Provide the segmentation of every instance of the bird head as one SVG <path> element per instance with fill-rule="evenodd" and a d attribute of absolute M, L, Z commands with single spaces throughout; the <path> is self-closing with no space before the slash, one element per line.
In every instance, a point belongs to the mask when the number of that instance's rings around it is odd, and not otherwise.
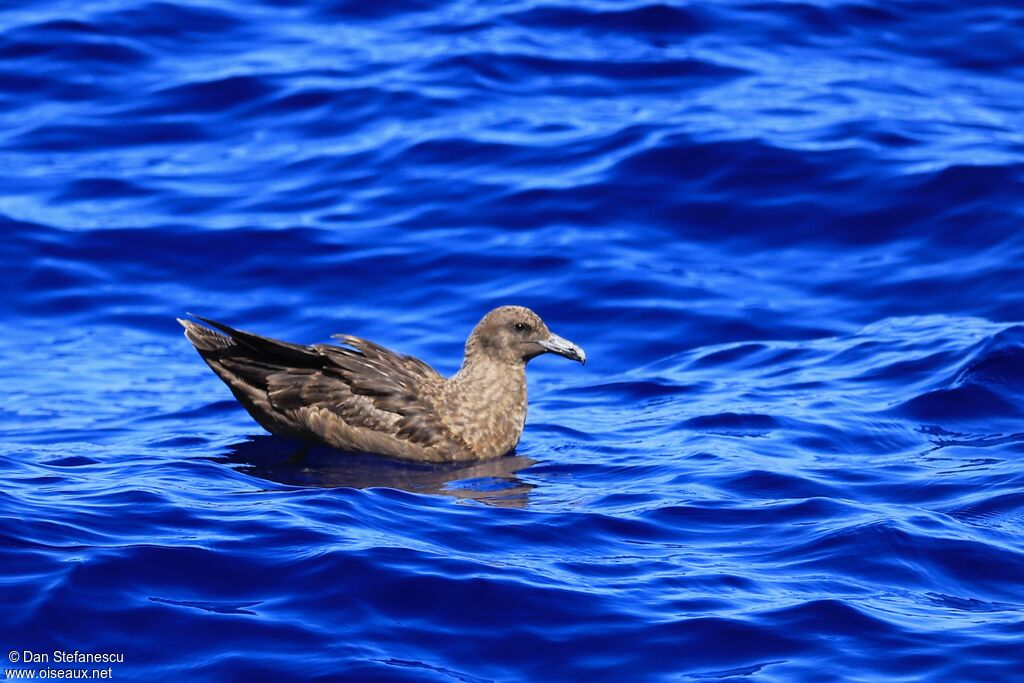
<path fill-rule="evenodd" d="M 522 365 L 543 353 L 553 353 L 585 364 L 586 356 L 582 348 L 551 332 L 541 318 L 530 309 L 519 306 L 502 306 L 491 311 L 476 325 L 467 342 L 466 349 L 467 356 L 479 352 L 493 360 L 510 365 Z"/>

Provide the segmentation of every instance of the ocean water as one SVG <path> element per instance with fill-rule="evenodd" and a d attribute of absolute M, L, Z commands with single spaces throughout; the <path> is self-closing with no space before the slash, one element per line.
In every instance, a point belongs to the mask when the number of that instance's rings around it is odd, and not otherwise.
<path fill-rule="evenodd" d="M 58 670 L 54 650 L 120 654 L 111 678 L 123 681 L 1024 681 L 1024 8 L 1019 3 L 957 0 L 451 1 L 29 0 L 0 6 L 0 381 L 0 648 L 9 659 L 50 652 L 50 663 L 4 665 Z M 589 353 L 586 367 L 548 356 L 531 362 L 528 425 L 514 457 L 458 468 L 418 466 L 322 449 L 295 463 L 293 443 L 264 434 L 187 344 L 174 318 L 191 310 L 262 334 L 313 344 L 341 332 L 363 336 L 455 372 L 467 332 L 492 305 L 527 304 Z"/>

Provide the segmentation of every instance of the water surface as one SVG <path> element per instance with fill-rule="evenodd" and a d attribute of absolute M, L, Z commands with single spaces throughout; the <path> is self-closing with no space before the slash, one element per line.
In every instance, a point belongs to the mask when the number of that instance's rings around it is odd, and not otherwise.
<path fill-rule="evenodd" d="M 7 286 L 0 312 L 0 434 L 0 644 L 5 650 L 124 652 L 116 680 L 601 681 L 1024 681 L 1024 304 L 1024 127 L 1024 11 L 1012 3 L 897 0 L 786 2 L 304 2 L 51 0 L 0 8 L 0 266 Z M 489 307 L 524 303 L 589 353 L 586 368 L 550 356 L 531 362 L 529 424 L 514 458 L 440 469 L 318 450 L 296 461 L 294 443 L 263 434 L 183 339 L 174 318 L 192 310 L 264 334 L 313 344 L 341 331 L 369 338 L 455 372 L 467 333 Z"/>

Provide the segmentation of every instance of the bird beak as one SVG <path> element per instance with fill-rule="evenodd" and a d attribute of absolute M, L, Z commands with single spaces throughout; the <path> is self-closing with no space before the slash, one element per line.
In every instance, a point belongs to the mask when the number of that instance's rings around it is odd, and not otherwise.
<path fill-rule="evenodd" d="M 579 362 L 585 365 L 586 359 L 586 355 L 582 348 L 563 338 L 552 333 L 549 338 L 545 340 L 539 340 L 537 343 L 547 351 Z"/>

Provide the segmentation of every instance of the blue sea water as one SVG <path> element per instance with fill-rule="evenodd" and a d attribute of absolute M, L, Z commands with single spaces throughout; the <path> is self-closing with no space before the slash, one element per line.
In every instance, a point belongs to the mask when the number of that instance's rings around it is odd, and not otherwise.
<path fill-rule="evenodd" d="M 0 7 L 0 324 L 0 649 L 123 654 L 111 673 L 117 681 L 1024 681 L 1024 8 L 1019 3 L 957 0 L 450 1 L 27 0 Z M 341 331 L 369 338 L 455 372 L 467 332 L 490 307 L 525 303 L 589 353 L 586 368 L 549 356 L 531 362 L 529 423 L 514 457 L 458 468 L 418 466 L 321 450 L 296 463 L 292 443 L 264 434 L 187 344 L 174 318 L 190 310 L 263 334 L 312 344 Z"/>

